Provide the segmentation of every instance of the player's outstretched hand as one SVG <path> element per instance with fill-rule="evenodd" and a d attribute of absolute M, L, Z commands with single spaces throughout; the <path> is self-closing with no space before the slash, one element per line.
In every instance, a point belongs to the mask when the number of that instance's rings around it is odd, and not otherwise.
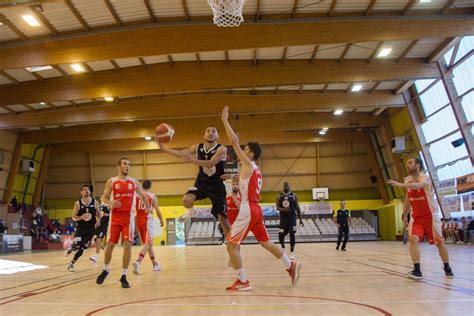
<path fill-rule="evenodd" d="M 222 120 L 224 121 L 228 121 L 229 109 L 229 107 L 227 106 L 225 106 L 222 112 Z"/>
<path fill-rule="evenodd" d="M 385 182 L 388 184 L 396 187 L 400 185 L 401 184 L 396 181 L 392 179 L 389 179 Z"/>

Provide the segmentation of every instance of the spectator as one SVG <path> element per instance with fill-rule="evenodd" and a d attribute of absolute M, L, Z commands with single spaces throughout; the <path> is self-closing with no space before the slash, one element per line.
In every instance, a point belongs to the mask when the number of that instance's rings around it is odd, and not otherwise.
<path fill-rule="evenodd" d="M 451 239 L 453 244 L 457 243 L 459 239 L 458 230 L 460 225 L 459 223 L 459 219 L 454 217 L 452 225 L 450 229 L 451 234 L 452 238 Z"/>
<path fill-rule="evenodd" d="M 441 219 L 441 225 L 443 238 L 447 241 L 448 240 L 447 231 L 448 219 L 443 219 L 445 218 Z"/>
<path fill-rule="evenodd" d="M 464 231 L 464 243 L 467 244 L 469 239 L 469 241 L 472 245 L 473 244 L 474 230 L 474 222 L 471 216 L 468 216 L 467 219 L 466 224 L 467 222 L 466 228 Z"/>
<path fill-rule="evenodd" d="M 32 237 L 33 241 L 38 243 L 39 241 L 39 237 L 40 237 L 36 220 L 33 219 L 30 224 L 30 234 Z"/>
<path fill-rule="evenodd" d="M 463 215 L 460 220 L 459 222 L 457 234 L 458 239 L 457 244 L 463 244 L 464 240 L 464 231 L 466 228 L 467 226 L 466 219 Z"/>
<path fill-rule="evenodd" d="M 6 227 L 3 220 L 0 220 L 0 234 L 5 234 L 8 228 L 9 227 Z"/>
<path fill-rule="evenodd" d="M 74 234 L 75 230 L 74 226 L 72 222 L 70 222 L 68 226 L 66 228 L 66 233 L 67 235 L 71 235 Z"/>
<path fill-rule="evenodd" d="M 39 236 L 46 240 L 47 242 L 51 242 L 52 240 L 50 235 L 46 229 L 46 228 L 42 226 L 38 226 L 38 232 Z M 38 243 L 40 240 L 40 238 L 38 238 Z"/>

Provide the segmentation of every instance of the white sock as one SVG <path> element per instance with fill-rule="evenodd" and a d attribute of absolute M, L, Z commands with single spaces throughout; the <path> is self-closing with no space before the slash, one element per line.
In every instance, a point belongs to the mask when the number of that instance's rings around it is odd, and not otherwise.
<path fill-rule="evenodd" d="M 285 252 L 281 258 L 280 258 L 288 270 L 291 266 L 291 262 L 289 258 Z"/>
<path fill-rule="evenodd" d="M 242 269 L 238 269 L 238 273 L 237 277 L 240 281 L 245 282 L 247 281 L 247 277 L 245 273 L 244 268 L 240 268 Z"/>
<path fill-rule="evenodd" d="M 127 274 L 127 270 L 129 269 L 122 269 L 122 275 L 126 275 Z"/>
<path fill-rule="evenodd" d="M 110 271 L 110 267 L 109 264 L 105 264 L 104 270 L 108 272 Z"/>

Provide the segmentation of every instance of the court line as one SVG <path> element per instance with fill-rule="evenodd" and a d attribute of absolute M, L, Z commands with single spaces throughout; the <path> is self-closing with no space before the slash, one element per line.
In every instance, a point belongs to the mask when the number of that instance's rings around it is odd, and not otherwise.
<path fill-rule="evenodd" d="M 136 301 L 125 303 L 116 304 L 94 310 L 87 313 L 86 316 L 91 316 L 96 314 L 99 312 L 116 307 L 123 306 L 131 304 L 138 304 L 147 302 L 152 301 L 160 301 L 174 299 L 205 298 L 214 297 L 229 297 L 233 298 L 238 297 L 264 297 L 289 298 L 309 299 L 314 300 L 319 300 L 336 302 L 355 305 L 363 306 L 377 311 L 386 316 L 392 316 L 392 314 L 379 307 L 361 303 L 350 301 L 334 299 L 315 297 L 296 296 L 282 295 L 197 295 L 195 296 L 183 296 L 163 298 L 152 299 Z M 178 304 L 182 306 L 185 304 Z M 237 305 L 231 305 L 234 306 L 239 306 Z"/>
<path fill-rule="evenodd" d="M 474 290 L 461 287 L 453 285 L 449 285 L 445 284 L 435 281 L 427 279 L 421 279 L 423 280 L 416 281 L 428 285 L 429 285 L 440 288 L 457 292 L 459 292 L 466 295 L 473 296 L 474 296 Z M 385 271 L 391 274 L 402 278 L 407 279 L 407 276 L 397 271 L 379 267 L 374 265 L 371 265 L 366 263 L 355 261 L 348 259 L 346 260 L 352 262 L 356 263 L 375 268 Z M 437 284 L 441 284 L 442 285 L 437 285 Z"/>

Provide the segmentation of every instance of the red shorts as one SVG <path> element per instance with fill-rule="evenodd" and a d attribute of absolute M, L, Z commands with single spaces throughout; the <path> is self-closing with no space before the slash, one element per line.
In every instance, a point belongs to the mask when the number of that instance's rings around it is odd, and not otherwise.
<path fill-rule="evenodd" d="M 235 221 L 238 215 L 239 211 L 237 208 L 237 210 L 229 208 L 227 211 L 227 217 L 230 225 L 232 225 Z"/>
<path fill-rule="evenodd" d="M 138 232 L 139 232 L 142 244 L 151 243 L 153 242 L 154 236 L 153 232 L 154 234 L 153 220 L 151 220 L 147 218 L 137 218 L 136 220 L 136 224 Z"/>
<path fill-rule="evenodd" d="M 121 235 L 122 235 L 122 243 L 129 241 L 133 241 L 134 237 L 134 228 L 133 223 L 130 219 L 131 215 L 127 214 L 123 215 L 111 214 L 108 234 L 109 238 L 108 242 L 116 244 L 118 243 Z"/>
<path fill-rule="evenodd" d="M 423 238 L 425 234 L 430 245 L 431 244 L 441 244 L 445 242 L 442 236 L 442 232 L 441 225 L 440 221 L 433 217 L 431 217 L 420 219 L 418 218 L 416 219 L 412 217 L 409 224 L 408 228 L 408 232 L 409 236 L 418 236 L 420 242 Z"/>
<path fill-rule="evenodd" d="M 265 242 L 270 240 L 268 233 L 264 224 L 263 217 L 263 213 L 259 204 L 257 203 L 242 203 L 238 214 L 235 220 L 232 225 L 229 233 L 226 238 L 228 242 L 234 244 L 238 245 L 245 239 L 249 232 L 252 232 L 258 242 Z"/>

